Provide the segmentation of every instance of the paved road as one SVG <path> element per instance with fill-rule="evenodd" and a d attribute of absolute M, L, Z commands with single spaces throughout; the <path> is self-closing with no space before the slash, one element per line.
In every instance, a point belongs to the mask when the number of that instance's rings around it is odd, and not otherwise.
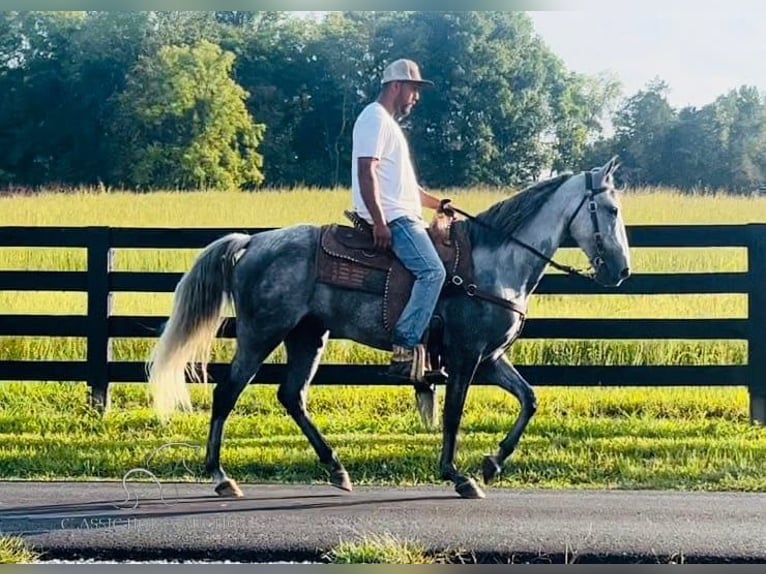
<path fill-rule="evenodd" d="M 4 534 L 20 534 L 54 558 L 240 560 L 244 561 L 315 560 L 339 542 L 359 540 L 375 534 L 417 541 L 430 549 L 469 552 L 481 560 L 554 561 L 666 562 L 670 560 L 693 562 L 766 562 L 766 494 L 726 493 L 687 493 L 644 491 L 529 491 L 489 489 L 485 500 L 460 500 L 449 487 L 376 488 L 357 487 L 350 495 L 325 486 L 241 485 L 246 495 L 241 499 L 220 499 L 213 494 L 211 484 L 129 484 L 127 493 L 121 482 L 75 483 L 0 482 L 0 530 Z"/>

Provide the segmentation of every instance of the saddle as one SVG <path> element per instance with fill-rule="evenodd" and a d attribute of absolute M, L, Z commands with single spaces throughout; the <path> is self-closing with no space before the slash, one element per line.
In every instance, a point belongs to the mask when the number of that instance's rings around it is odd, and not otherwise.
<path fill-rule="evenodd" d="M 334 224 L 323 225 L 320 229 L 320 238 L 317 250 L 316 265 L 319 282 L 351 290 L 359 290 L 384 296 L 382 321 L 385 329 L 391 333 L 408 300 L 414 283 L 414 275 L 402 265 L 391 249 L 379 250 L 374 245 L 372 226 L 355 214 L 346 210 L 345 215 L 351 220 L 353 226 Z M 440 295 L 445 296 L 451 277 L 457 275 L 467 283 L 472 283 L 473 273 L 470 239 L 460 226 L 451 226 L 451 220 L 445 223 L 446 216 L 439 214 L 428 228 L 428 233 L 446 269 L 448 279 Z"/>

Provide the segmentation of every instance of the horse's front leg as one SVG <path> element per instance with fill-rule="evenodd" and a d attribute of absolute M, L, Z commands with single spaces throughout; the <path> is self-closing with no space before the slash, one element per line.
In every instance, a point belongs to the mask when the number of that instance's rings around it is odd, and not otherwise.
<path fill-rule="evenodd" d="M 452 481 L 455 485 L 455 489 L 462 498 L 484 498 L 484 493 L 473 479 L 460 473 L 454 463 L 457 449 L 457 438 L 468 389 L 475 373 L 479 358 L 478 356 L 453 366 L 450 364 L 450 377 L 446 386 L 445 400 L 443 418 L 443 443 L 440 464 L 441 479 Z"/>
<path fill-rule="evenodd" d="M 511 430 L 501 442 L 496 455 L 485 457 L 483 463 L 483 477 L 485 484 L 489 484 L 500 473 L 507 458 L 512 454 L 529 422 L 536 412 L 537 408 L 536 396 L 533 390 L 503 354 L 501 357 L 494 361 L 489 361 L 481 364 L 477 372 L 477 379 L 498 386 L 512 394 L 519 400 L 521 407 L 519 415 Z"/>

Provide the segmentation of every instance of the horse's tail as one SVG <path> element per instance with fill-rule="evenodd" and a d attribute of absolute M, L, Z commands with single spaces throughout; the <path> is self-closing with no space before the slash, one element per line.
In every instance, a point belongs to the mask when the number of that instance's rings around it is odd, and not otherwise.
<path fill-rule="evenodd" d="M 191 402 L 186 382 L 186 373 L 195 382 L 201 379 L 191 363 L 196 360 L 200 362 L 203 382 L 208 382 L 206 369 L 215 335 L 223 321 L 223 312 L 231 297 L 231 282 L 232 272 L 240 251 L 245 248 L 252 236 L 233 232 L 209 244 L 197 258 L 190 269 L 180 280 L 175 290 L 172 312 L 147 364 L 148 380 L 155 411 L 165 419 L 178 407 L 191 411 Z"/>

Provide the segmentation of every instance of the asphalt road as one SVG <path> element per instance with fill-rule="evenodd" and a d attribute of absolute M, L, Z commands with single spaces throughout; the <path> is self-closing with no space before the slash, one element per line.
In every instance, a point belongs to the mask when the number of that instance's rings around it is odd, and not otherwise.
<path fill-rule="evenodd" d="M 366 537 L 387 536 L 419 542 L 431 550 L 461 553 L 465 560 L 533 562 L 747 562 L 766 563 L 766 493 L 690 493 L 645 491 L 525 491 L 488 488 L 485 500 L 461 500 L 448 486 L 400 488 L 357 487 L 353 493 L 343 493 L 328 486 L 243 485 L 244 499 L 220 499 L 213 492 L 211 484 L 181 484 L 127 483 L 127 492 L 121 482 L 0 482 L 0 533 L 22 535 L 50 558 L 68 559 L 143 560 L 167 559 L 252 561 L 289 560 L 319 560 L 324 553 L 342 541 L 360 541 Z"/>

